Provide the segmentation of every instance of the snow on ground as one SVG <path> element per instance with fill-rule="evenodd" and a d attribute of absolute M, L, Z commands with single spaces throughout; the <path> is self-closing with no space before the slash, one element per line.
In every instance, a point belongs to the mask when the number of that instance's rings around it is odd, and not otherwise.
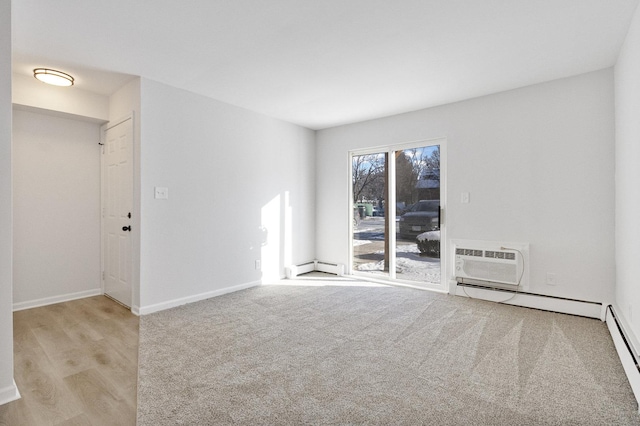
<path fill-rule="evenodd" d="M 418 248 L 417 244 L 413 243 L 414 244 L 405 244 L 397 245 L 396 249 L 396 253 L 412 253 L 419 254 L 420 252 Z M 370 240 L 359 240 L 353 239 L 353 247 L 355 247 L 371 243 L 373 242 Z M 379 254 L 384 254 L 384 250 L 378 250 L 372 253 Z"/>
<path fill-rule="evenodd" d="M 440 283 L 441 272 L 440 267 L 440 259 L 417 257 L 398 257 L 396 260 L 396 278 L 399 279 L 422 282 Z M 373 262 L 357 265 L 358 271 L 366 271 L 374 273 L 383 273 L 384 267 L 384 260 Z"/>
<path fill-rule="evenodd" d="M 440 283 L 440 259 L 421 256 L 416 242 L 411 242 L 398 240 L 396 248 L 396 279 L 415 281 L 418 286 L 420 282 L 427 282 Z M 354 230 L 353 247 L 374 243 L 372 247 L 360 248 L 355 252 L 363 260 L 367 258 L 368 262 L 354 265 L 357 270 L 370 272 L 374 274 L 384 274 L 384 260 L 377 261 L 370 258 L 379 259 L 384 258 L 384 250 L 380 250 L 384 241 L 384 221 L 375 221 L 369 217 L 371 223 L 361 223 L 358 227 L 362 226 L 363 228 Z M 428 239 L 435 239 L 436 235 L 432 233 L 426 233 L 421 236 Z M 358 240 L 355 234 L 362 238 Z M 437 236 L 439 240 L 439 231 Z"/>
<path fill-rule="evenodd" d="M 370 227 L 368 228 L 364 228 L 356 229 L 352 232 L 355 234 L 356 233 L 371 232 L 375 232 L 380 231 L 380 229 L 375 227 Z"/>
<path fill-rule="evenodd" d="M 412 253 L 419 254 L 420 252 L 418 248 L 417 244 L 403 244 L 405 245 L 400 245 L 396 246 L 396 253 Z M 384 254 L 384 250 L 379 250 L 374 253 L 377 254 Z"/>
<path fill-rule="evenodd" d="M 396 278 L 401 279 L 405 279 L 415 281 L 423 281 L 435 283 L 440 283 L 441 275 L 441 271 L 439 258 L 437 262 L 424 262 L 424 261 L 407 258 L 398 258 L 396 261 Z"/>
<path fill-rule="evenodd" d="M 431 241 L 440 241 L 440 232 L 441 231 L 438 230 L 434 231 L 430 231 L 422 233 L 417 236 L 417 240 L 422 241 L 426 240 Z"/>

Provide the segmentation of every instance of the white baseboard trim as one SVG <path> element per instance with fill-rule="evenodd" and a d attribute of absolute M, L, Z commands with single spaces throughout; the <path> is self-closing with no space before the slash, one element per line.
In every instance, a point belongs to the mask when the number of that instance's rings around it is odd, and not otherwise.
<path fill-rule="evenodd" d="M 103 294 L 101 288 L 89 290 L 79 292 L 66 294 L 38 299 L 29 301 L 14 303 L 13 306 L 13 311 L 17 311 L 39 307 L 60 303 L 83 298 L 95 296 Z"/>
<path fill-rule="evenodd" d="M 10 386 L 0 389 L 0 406 L 7 403 L 20 399 L 21 396 L 14 380 L 12 387 Z"/>
<path fill-rule="evenodd" d="M 229 287 L 186 297 L 167 301 L 147 306 L 141 306 L 136 310 L 138 311 L 137 315 L 145 315 L 164 310 L 190 303 L 191 303 L 234 292 L 258 286 L 262 284 L 262 281 L 254 281 Z"/>
<path fill-rule="evenodd" d="M 343 264 L 336 264 L 315 260 L 314 261 L 305 263 L 298 265 L 291 265 L 285 268 L 285 272 L 286 278 L 293 279 L 300 275 L 314 271 L 334 274 L 338 276 L 343 276 L 345 272 Z"/>
<path fill-rule="evenodd" d="M 521 293 L 515 294 L 510 291 L 502 291 L 488 288 L 471 286 L 464 286 L 457 283 L 453 294 L 460 296 L 480 299 L 489 301 L 502 302 L 506 304 L 575 315 L 593 318 L 602 319 L 602 304 L 600 303 L 568 299 L 528 293 Z"/>
<path fill-rule="evenodd" d="M 606 323 L 612 338 L 615 347 L 635 397 L 640 407 L 640 369 L 637 348 L 633 348 L 631 340 L 627 334 L 623 323 L 616 315 L 616 310 L 610 305 L 607 310 Z"/>
<path fill-rule="evenodd" d="M 142 315 L 140 313 L 140 307 L 137 305 L 133 305 L 132 304 L 131 311 L 134 315 L 138 316 Z"/>

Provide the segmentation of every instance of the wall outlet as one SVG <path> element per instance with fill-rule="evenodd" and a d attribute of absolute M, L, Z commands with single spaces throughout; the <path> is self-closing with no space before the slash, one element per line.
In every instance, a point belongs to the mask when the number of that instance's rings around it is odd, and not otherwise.
<path fill-rule="evenodd" d="M 558 285 L 557 284 L 557 278 L 556 273 L 547 273 L 546 278 L 546 284 L 552 286 Z"/>
<path fill-rule="evenodd" d="M 261 270 L 261 260 L 255 260 L 255 270 Z"/>

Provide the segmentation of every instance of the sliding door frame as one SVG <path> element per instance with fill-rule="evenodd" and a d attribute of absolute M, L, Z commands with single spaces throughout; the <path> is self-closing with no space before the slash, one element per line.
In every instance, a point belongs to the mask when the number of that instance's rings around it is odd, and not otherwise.
<path fill-rule="evenodd" d="M 372 281 L 381 282 L 388 284 L 408 286 L 442 292 L 448 292 L 447 246 L 446 242 L 448 224 L 446 219 L 447 145 L 447 138 L 436 138 L 367 148 L 350 150 L 348 154 L 349 180 L 348 203 L 349 209 L 348 258 L 346 274 Z M 396 169 L 395 152 L 416 148 L 438 145 L 440 149 L 440 215 L 441 219 L 440 228 L 440 283 L 421 283 L 425 285 L 417 285 L 415 281 L 404 280 L 396 278 Z M 353 175 L 352 162 L 354 156 L 380 153 L 387 154 L 387 210 L 389 225 L 389 233 L 386 237 L 389 241 L 389 273 L 387 277 L 354 270 L 353 234 L 354 228 L 353 187 L 352 183 Z"/>

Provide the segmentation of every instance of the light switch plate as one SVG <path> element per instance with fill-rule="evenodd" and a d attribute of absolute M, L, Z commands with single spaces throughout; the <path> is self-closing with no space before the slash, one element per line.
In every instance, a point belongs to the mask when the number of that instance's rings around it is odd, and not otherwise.
<path fill-rule="evenodd" d="M 461 195 L 461 203 L 468 204 L 466 203 L 470 203 L 470 193 L 468 192 L 462 192 Z"/>
<path fill-rule="evenodd" d="M 168 188 L 166 187 L 155 187 L 154 190 L 154 198 L 157 199 L 168 199 Z"/>

